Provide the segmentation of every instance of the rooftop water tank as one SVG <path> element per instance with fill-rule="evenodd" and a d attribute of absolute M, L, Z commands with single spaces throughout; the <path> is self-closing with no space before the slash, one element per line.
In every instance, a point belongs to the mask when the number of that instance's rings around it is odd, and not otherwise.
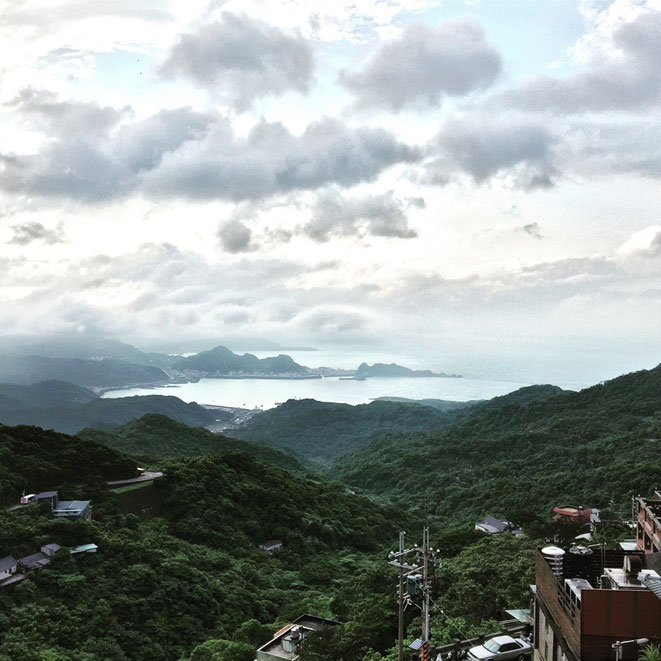
<path fill-rule="evenodd" d="M 563 562 L 565 551 L 559 547 L 551 545 L 543 548 L 541 551 L 542 555 L 546 560 L 552 571 L 558 578 L 562 578 L 563 574 Z"/>

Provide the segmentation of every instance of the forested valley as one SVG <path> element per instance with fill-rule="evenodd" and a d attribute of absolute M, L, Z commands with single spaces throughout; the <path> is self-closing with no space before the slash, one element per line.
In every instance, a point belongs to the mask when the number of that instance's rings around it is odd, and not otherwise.
<path fill-rule="evenodd" d="M 397 625 L 396 573 L 386 562 L 387 553 L 396 547 L 398 530 L 407 530 L 410 543 L 417 542 L 426 524 L 443 561 L 434 576 L 435 600 L 431 631 L 436 644 L 467 635 L 493 631 L 506 609 L 528 607 L 534 547 L 547 540 L 573 536 L 577 532 L 551 521 L 551 507 L 569 501 L 600 508 L 604 524 L 595 541 L 629 538 L 630 496 L 650 490 L 661 474 L 661 367 L 572 393 L 543 388 L 444 412 L 417 404 L 332 409 L 305 403 L 306 425 L 278 432 L 277 408 L 259 431 L 259 417 L 240 442 L 153 415 L 107 431 L 85 430 L 78 438 L 33 427 L 0 427 L 0 499 L 5 507 L 17 502 L 21 493 L 57 488 L 62 499 L 92 499 L 94 513 L 91 521 L 55 520 L 45 503 L 0 512 L 0 556 L 22 557 L 51 542 L 66 547 L 94 543 L 99 551 L 78 558 L 60 550 L 50 565 L 14 586 L 0 587 L 0 660 L 174 659 L 252 661 L 257 648 L 279 628 L 305 612 L 341 621 L 303 651 L 303 661 L 370 661 L 393 659 Z M 475 522 L 489 514 L 521 525 L 526 535 L 489 537 L 474 531 Z M 165 472 L 162 478 L 130 488 L 113 488 L 106 481 L 132 477 L 143 463 Z M 415 609 L 407 610 L 408 639 L 418 637 L 419 621 Z M 280 551 L 267 554 L 258 547 L 270 539 L 283 543 Z M 398 422 L 389 432 L 388 419 Z"/>

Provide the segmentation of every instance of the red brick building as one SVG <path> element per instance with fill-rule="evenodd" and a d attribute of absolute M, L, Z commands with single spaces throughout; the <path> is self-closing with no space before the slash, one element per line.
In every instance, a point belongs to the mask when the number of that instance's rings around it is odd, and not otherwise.
<path fill-rule="evenodd" d="M 615 658 L 613 643 L 624 640 L 646 638 L 653 642 L 661 642 L 661 598 L 646 585 L 649 579 L 658 580 L 656 571 L 645 569 L 645 554 L 640 551 L 605 550 L 577 547 L 568 550 L 548 547 L 537 552 L 536 561 L 534 661 L 604 661 Z M 622 647 L 623 659 L 636 660 L 640 651 L 635 644 Z"/>

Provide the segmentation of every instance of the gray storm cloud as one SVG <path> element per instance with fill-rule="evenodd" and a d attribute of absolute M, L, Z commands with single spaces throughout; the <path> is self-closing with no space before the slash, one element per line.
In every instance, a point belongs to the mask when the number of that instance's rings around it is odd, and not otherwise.
<path fill-rule="evenodd" d="M 392 190 L 385 193 L 355 198 L 344 196 L 339 190 L 335 189 L 321 194 L 317 199 L 312 209 L 312 218 L 303 228 L 303 232 L 312 239 L 321 242 L 327 241 L 333 236 L 350 236 L 368 234 L 374 236 L 405 238 L 412 238 L 417 236 L 416 232 L 409 227 L 406 212 L 406 203 L 396 198 Z"/>
<path fill-rule="evenodd" d="M 290 90 L 306 94 L 310 86 L 314 67 L 313 52 L 308 42 L 299 34 L 291 36 L 278 29 L 256 19 L 224 13 L 220 21 L 200 27 L 197 31 L 182 36 L 161 67 L 161 73 L 167 77 L 182 76 L 214 91 L 236 109 L 240 111 L 246 110 L 255 99 L 272 95 L 279 96 Z"/>
<path fill-rule="evenodd" d="M 187 108 L 164 110 L 142 121 L 121 121 L 127 113 L 83 103 L 56 102 L 47 94 L 48 104 L 33 96 L 19 99 L 15 105 L 25 118 L 36 118 L 37 127 L 47 122 L 54 139 L 44 142 L 39 153 L 22 155 L 0 152 L 0 162 L 3 166 L 0 188 L 3 192 L 50 198 L 69 198 L 89 203 L 96 203 L 142 193 L 153 198 L 220 199 L 236 201 L 260 199 L 297 190 L 312 190 L 330 184 L 349 186 L 374 179 L 385 169 L 397 163 L 413 163 L 421 157 L 420 151 L 401 142 L 383 128 L 351 127 L 336 119 L 324 119 L 310 124 L 300 136 L 293 135 L 282 124 L 260 121 L 246 137 L 237 137 L 228 119 L 215 114 L 200 113 Z M 103 122 L 94 121 L 99 115 Z"/>
<path fill-rule="evenodd" d="M 494 47 L 486 41 L 484 29 L 476 22 L 465 18 L 444 22 L 433 28 L 420 24 L 414 24 L 407 27 L 400 38 L 384 45 L 376 52 L 361 71 L 354 73 L 342 71 L 341 82 L 354 94 L 357 107 L 383 108 L 397 113 L 405 108 L 425 108 L 439 106 L 444 96 L 462 96 L 479 89 L 483 89 L 492 84 L 501 71 L 502 64 L 500 55 Z"/>
<path fill-rule="evenodd" d="M 8 243 L 24 246 L 36 242 L 40 242 L 48 245 L 52 245 L 63 241 L 63 235 L 62 228 L 48 229 L 41 223 L 34 221 L 27 222 L 15 225 L 12 228 L 14 236 Z"/>
<path fill-rule="evenodd" d="M 558 141 L 552 132 L 541 124 L 525 118 L 520 119 L 506 116 L 488 119 L 478 115 L 467 118 L 448 120 L 427 148 L 431 159 L 428 163 L 429 178 L 433 183 L 445 185 L 459 174 L 468 175 L 477 183 L 482 183 L 493 177 L 505 174 L 513 175 L 516 184 L 524 189 L 545 188 L 553 185 L 553 178 L 557 172 L 554 162 L 554 144 Z"/>

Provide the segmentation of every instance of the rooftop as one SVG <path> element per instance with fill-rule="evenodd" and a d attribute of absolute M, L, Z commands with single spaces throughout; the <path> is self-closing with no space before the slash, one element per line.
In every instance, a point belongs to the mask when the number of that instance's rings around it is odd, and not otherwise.
<path fill-rule="evenodd" d="M 17 560 L 11 556 L 6 556 L 8 557 L 0 558 L 0 571 L 6 571 L 16 566 L 17 564 Z"/>

